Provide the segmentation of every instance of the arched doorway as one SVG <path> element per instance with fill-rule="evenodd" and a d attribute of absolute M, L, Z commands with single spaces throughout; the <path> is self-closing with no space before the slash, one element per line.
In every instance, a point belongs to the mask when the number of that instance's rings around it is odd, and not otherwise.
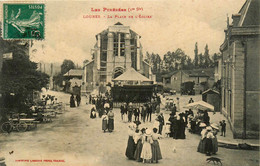
<path fill-rule="evenodd" d="M 124 69 L 121 67 L 116 67 L 113 72 L 113 79 L 117 78 L 119 76 L 124 73 Z"/>

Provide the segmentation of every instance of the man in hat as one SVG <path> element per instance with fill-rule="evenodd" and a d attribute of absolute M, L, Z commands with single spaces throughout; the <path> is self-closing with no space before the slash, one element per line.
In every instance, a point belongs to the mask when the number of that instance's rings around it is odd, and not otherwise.
<path fill-rule="evenodd" d="M 130 102 L 128 106 L 128 110 L 127 108 L 128 112 L 128 122 L 132 122 L 132 118 L 133 110 L 132 102 Z"/>
<path fill-rule="evenodd" d="M 159 132 L 157 132 L 161 135 L 162 135 L 162 131 L 164 123 L 164 117 L 162 112 L 160 112 L 158 117 L 159 125 Z"/>
<path fill-rule="evenodd" d="M 148 118 L 151 123 L 152 110 L 152 105 L 153 104 L 149 103 L 147 109 L 147 120 L 148 122 Z"/>

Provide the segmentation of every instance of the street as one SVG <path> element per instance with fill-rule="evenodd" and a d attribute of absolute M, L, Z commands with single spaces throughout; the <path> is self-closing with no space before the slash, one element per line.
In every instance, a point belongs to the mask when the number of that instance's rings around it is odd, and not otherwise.
<path fill-rule="evenodd" d="M 67 105 L 66 110 L 63 114 L 57 116 L 52 123 L 40 124 L 36 130 L 24 132 L 13 132 L 9 134 L 5 134 L 1 133 L 0 138 L 0 157 L 5 157 L 7 166 L 22 166 L 26 165 L 39 166 L 44 165 L 81 166 L 126 165 L 143 165 L 135 161 L 128 160 L 125 155 L 128 137 L 127 131 L 128 129 L 128 124 L 121 121 L 120 109 L 114 109 L 115 117 L 115 130 L 111 133 L 101 131 L 101 118 L 90 119 L 90 111 L 91 105 L 86 105 L 86 98 L 82 97 L 81 107 L 71 108 Z M 194 134 L 190 134 L 186 129 L 186 139 L 182 140 L 175 140 L 171 138 L 164 138 L 159 141 L 163 158 L 157 165 L 193 166 L 214 165 L 213 163 L 206 163 L 207 155 L 196 152 L 200 137 Z M 254 151 L 238 150 L 219 148 L 218 154 L 214 156 L 221 159 L 223 165 L 234 166 L 248 166 L 259 165 L 259 151 Z M 68 104 L 69 102 L 69 94 L 51 91 L 47 93 L 57 96 L 58 100 Z M 180 96 L 180 103 L 181 107 L 188 102 L 190 96 Z M 152 123 L 147 122 L 142 126 L 152 127 L 156 114 L 152 114 Z M 166 122 L 170 114 L 163 110 Z M 200 96 L 193 96 L 194 101 L 199 100 Z M 172 151 L 176 147 L 176 154 Z M 10 154 L 11 150 L 14 153 Z M 23 161 L 21 160 L 28 160 L 30 161 Z M 36 160 L 43 160 L 37 162 Z M 34 162 L 30 160 L 35 160 Z"/>

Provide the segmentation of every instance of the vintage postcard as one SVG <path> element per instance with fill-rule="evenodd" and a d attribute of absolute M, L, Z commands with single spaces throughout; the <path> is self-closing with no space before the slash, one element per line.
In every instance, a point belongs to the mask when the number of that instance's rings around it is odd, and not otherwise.
<path fill-rule="evenodd" d="M 260 68 L 260 0 L 105 0 L 1 0 L 0 5 L 0 166 L 138 166 L 145 165 L 206 166 L 213 165 L 242 166 L 246 165 L 259 166 Z"/>

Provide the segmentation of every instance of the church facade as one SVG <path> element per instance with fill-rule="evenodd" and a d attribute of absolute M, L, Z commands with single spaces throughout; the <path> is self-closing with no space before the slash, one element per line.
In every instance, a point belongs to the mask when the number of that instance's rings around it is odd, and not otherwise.
<path fill-rule="evenodd" d="M 100 91 L 103 92 L 108 82 L 112 83 L 112 80 L 116 78 L 122 74 L 128 69 L 133 68 L 138 72 L 148 78 L 152 79 L 151 67 L 147 62 L 143 61 L 142 44 L 141 46 L 140 39 L 142 37 L 132 30 L 131 30 L 129 26 L 125 26 L 119 22 L 114 25 L 109 27 L 105 30 L 101 32 L 96 35 L 96 43 L 91 51 L 92 55 L 92 61 L 84 65 L 83 83 L 87 93 L 95 89 L 99 88 Z"/>

